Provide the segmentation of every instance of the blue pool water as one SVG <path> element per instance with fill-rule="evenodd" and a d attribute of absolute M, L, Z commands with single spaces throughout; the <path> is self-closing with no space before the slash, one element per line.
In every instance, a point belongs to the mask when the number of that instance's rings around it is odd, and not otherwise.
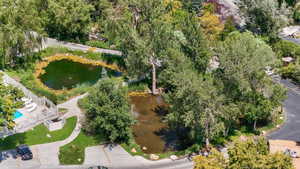
<path fill-rule="evenodd" d="M 14 120 L 15 120 L 23 116 L 23 114 L 18 111 L 17 110 L 14 114 Z"/>

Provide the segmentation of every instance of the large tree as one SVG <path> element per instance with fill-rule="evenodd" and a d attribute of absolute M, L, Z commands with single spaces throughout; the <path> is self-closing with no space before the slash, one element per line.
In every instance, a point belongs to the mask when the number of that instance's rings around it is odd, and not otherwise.
<path fill-rule="evenodd" d="M 4 85 L 4 83 L 2 81 L 2 77 L 3 75 L 1 73 L 0 84 L 0 129 L 1 131 L 2 127 L 6 127 L 10 129 L 14 127 L 15 123 L 13 120 L 14 120 L 14 114 L 17 108 L 20 108 L 23 104 L 23 102 L 21 100 L 21 99 L 24 95 L 22 91 L 10 85 Z"/>
<path fill-rule="evenodd" d="M 120 43 L 120 47 L 126 59 L 126 66 L 130 77 L 141 77 L 147 75 L 152 72 L 152 90 L 153 94 L 157 94 L 156 87 L 156 76 L 166 63 L 171 56 L 170 53 L 175 48 L 179 48 L 172 26 L 172 25 L 164 20 L 164 16 L 169 13 L 165 6 L 161 0 L 144 1 L 142 0 L 130 0 L 125 4 L 121 2 L 111 5 L 111 9 L 107 10 L 111 12 L 111 14 L 108 18 L 108 22 L 106 31 Z"/>
<path fill-rule="evenodd" d="M 277 35 L 282 27 L 286 26 L 289 22 L 289 18 L 291 14 L 291 12 L 284 2 L 280 6 L 278 0 L 240 0 L 238 4 L 239 7 L 243 17 L 245 19 L 246 23 L 246 27 L 253 32 L 260 34 L 266 35 L 275 38 L 279 35 Z"/>
<path fill-rule="evenodd" d="M 265 67 L 275 62 L 276 57 L 271 48 L 263 41 L 254 37 L 250 32 L 240 33 L 236 32 L 229 35 L 224 42 L 221 43 L 217 52 L 220 60 L 220 67 L 224 84 L 224 92 L 231 101 L 238 105 L 242 115 L 249 123 L 251 121 L 255 130 L 257 120 L 267 120 L 272 111 L 275 107 L 280 105 L 280 103 L 284 98 L 284 92 L 277 92 L 283 90 L 278 85 L 273 84 L 264 71 Z M 280 96 L 276 96 L 276 93 L 280 93 Z"/>
<path fill-rule="evenodd" d="M 266 66 L 270 65 L 274 63 L 276 59 L 275 55 L 271 47 L 267 45 L 264 41 L 254 37 L 254 35 L 249 32 L 242 33 L 234 32 L 220 45 L 217 52 L 219 56 L 220 62 L 220 69 L 222 69 L 224 73 L 224 76 L 233 82 L 237 82 L 240 83 L 240 87 L 247 90 L 250 89 L 258 90 L 264 83 L 263 79 L 266 77 L 264 71 Z"/>
<path fill-rule="evenodd" d="M 228 161 L 224 159 L 223 154 L 214 150 L 212 152 L 208 157 L 198 156 L 193 159 L 195 164 L 194 169 L 253 169 L 294 169 L 293 165 L 292 160 L 289 156 L 282 154 L 284 153 L 279 153 L 271 154 L 268 150 L 267 142 L 262 138 L 254 139 L 250 138 L 245 141 L 238 140 L 233 143 L 229 148 L 229 157 Z"/>
<path fill-rule="evenodd" d="M 89 28 L 91 20 L 91 13 L 93 10 L 93 6 L 89 4 L 84 0 L 47 0 L 45 4 L 45 2 L 42 4 L 46 5 L 45 12 L 41 11 L 45 16 L 44 19 L 46 30 L 51 37 L 55 37 L 61 39 L 77 39 L 84 38 L 87 33 L 89 32 Z"/>
<path fill-rule="evenodd" d="M 164 97 L 166 101 L 170 106 L 170 112 L 167 116 L 167 119 L 171 126 L 175 128 L 181 128 L 183 127 L 189 129 L 190 133 L 190 138 L 194 143 L 201 144 L 205 142 L 208 146 L 210 141 L 218 136 L 222 135 L 224 128 L 224 124 L 221 120 L 223 99 L 222 95 L 218 91 L 215 87 L 212 77 L 202 77 L 193 67 L 187 59 L 180 60 L 174 60 L 174 64 L 183 65 L 175 67 L 170 66 L 170 68 L 164 71 L 162 75 L 166 78 L 168 89 L 168 93 Z"/>
<path fill-rule="evenodd" d="M 109 141 L 116 142 L 128 142 L 132 136 L 131 131 L 131 127 L 134 123 L 134 119 L 130 113 L 130 108 L 127 97 L 128 93 L 126 88 L 122 87 L 122 83 L 113 79 L 104 79 L 99 81 L 94 88 L 85 99 L 81 103 L 86 112 L 85 130 L 96 135 L 104 134 Z"/>
<path fill-rule="evenodd" d="M 182 12 L 181 17 L 178 22 L 178 32 L 181 32 L 183 36 L 180 41 L 181 42 L 183 51 L 186 56 L 191 59 L 191 60 L 194 64 L 196 69 L 200 72 L 204 73 L 207 69 L 208 64 L 210 59 L 211 59 L 211 53 L 209 49 L 209 44 L 204 35 L 203 30 L 199 22 L 198 17 L 193 14 L 190 14 L 186 12 Z"/>
<path fill-rule="evenodd" d="M 10 66 L 14 65 L 19 60 L 26 60 L 27 58 L 32 52 L 41 47 L 41 38 L 35 33 L 33 31 L 40 33 L 42 32 L 41 18 L 40 18 L 35 6 L 35 0 L 0 0 L 0 46 L 2 50 L 2 53 L 0 53 L 1 61 L 1 67 Z"/>

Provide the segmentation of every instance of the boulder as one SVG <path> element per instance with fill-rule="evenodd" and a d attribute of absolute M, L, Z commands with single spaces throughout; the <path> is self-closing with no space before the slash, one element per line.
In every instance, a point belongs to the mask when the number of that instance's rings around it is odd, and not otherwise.
<path fill-rule="evenodd" d="M 148 148 L 144 146 L 143 148 L 142 146 L 142 150 L 146 151 L 147 149 Z"/>
<path fill-rule="evenodd" d="M 154 154 L 150 154 L 150 159 L 153 160 L 158 160 L 159 158 L 159 156 Z"/>
<path fill-rule="evenodd" d="M 172 155 L 171 154 L 170 159 L 174 161 L 179 159 L 178 158 L 176 155 Z"/>
<path fill-rule="evenodd" d="M 136 153 L 137 152 L 135 148 L 132 148 L 131 151 L 132 153 Z"/>

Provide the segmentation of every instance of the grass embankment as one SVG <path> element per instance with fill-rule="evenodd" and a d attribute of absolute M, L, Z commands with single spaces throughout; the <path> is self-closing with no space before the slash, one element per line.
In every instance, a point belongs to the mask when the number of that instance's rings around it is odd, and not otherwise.
<path fill-rule="evenodd" d="M 44 87 L 44 85 L 40 85 L 37 80 L 35 76 L 36 70 L 36 64 L 40 62 L 45 58 L 58 54 L 69 54 L 77 56 L 81 56 L 86 59 L 105 62 L 107 64 L 113 64 L 117 65 L 121 68 L 124 67 L 124 63 L 123 59 L 119 56 L 111 55 L 107 54 L 95 53 L 91 51 L 86 52 L 80 51 L 76 51 L 70 50 L 66 48 L 48 48 L 44 50 L 35 54 L 30 64 L 27 64 L 27 66 L 10 70 L 6 70 L 7 73 L 21 83 L 27 88 L 36 94 L 40 96 L 44 96 L 46 97 L 55 103 L 61 103 L 75 96 L 88 92 L 91 86 L 86 84 L 79 85 L 75 88 L 71 90 L 64 90 L 61 92 L 55 92 Z"/>
<path fill-rule="evenodd" d="M 84 162 L 85 156 L 85 148 L 92 146 L 103 144 L 105 141 L 104 137 L 99 136 L 95 137 L 96 136 L 90 136 L 81 131 L 78 137 L 70 143 L 64 146 L 60 147 L 59 157 L 60 163 L 60 164 L 67 165 L 72 165 L 81 164 Z"/>
<path fill-rule="evenodd" d="M 34 145 L 48 143 L 64 140 L 70 136 L 76 125 L 77 119 L 77 117 L 72 117 L 67 119 L 63 129 L 51 132 L 42 124 L 41 124 L 37 126 L 31 130 L 24 133 L 21 133 L 10 136 L 2 140 L 0 140 L 0 150 L 5 150 L 12 149 L 21 144 Z M 52 137 L 46 137 L 48 133 Z"/>

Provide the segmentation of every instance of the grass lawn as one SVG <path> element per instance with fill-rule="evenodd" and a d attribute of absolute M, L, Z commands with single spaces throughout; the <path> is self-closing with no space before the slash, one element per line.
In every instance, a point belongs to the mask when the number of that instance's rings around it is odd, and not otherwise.
<path fill-rule="evenodd" d="M 32 130 L 28 131 L 24 133 L 21 133 L 10 136 L 2 140 L 0 140 L 0 150 L 6 150 L 15 148 L 17 145 L 24 144 L 32 145 L 41 144 L 59 141 L 63 140 L 69 137 L 74 129 L 76 125 L 77 119 L 77 117 L 71 117 L 66 120 L 66 123 L 63 129 L 51 132 L 42 124 L 37 126 Z M 51 135 L 51 138 L 47 137 L 47 134 Z"/>
<path fill-rule="evenodd" d="M 85 150 L 86 147 L 95 146 L 101 144 L 103 144 L 105 141 L 104 137 L 98 136 L 98 137 L 86 135 L 83 131 L 81 131 L 78 137 L 70 143 L 64 146 L 60 147 L 59 157 L 60 163 L 60 164 L 65 165 L 70 165 L 81 164 L 84 162 Z"/>

